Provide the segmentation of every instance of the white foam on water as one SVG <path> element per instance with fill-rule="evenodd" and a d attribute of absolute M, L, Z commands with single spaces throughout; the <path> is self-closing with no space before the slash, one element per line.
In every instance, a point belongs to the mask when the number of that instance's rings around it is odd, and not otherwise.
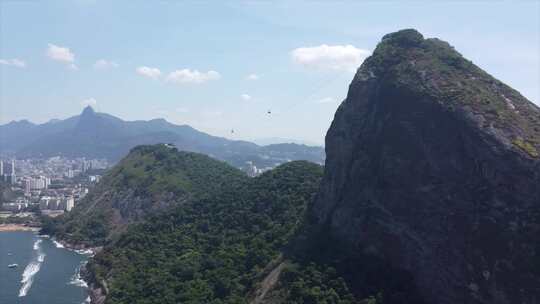
<path fill-rule="evenodd" d="M 22 285 L 19 291 L 19 297 L 23 297 L 26 296 L 32 285 L 34 280 L 35 275 L 38 273 L 45 258 L 45 254 L 41 250 L 40 244 L 43 240 L 39 239 L 34 242 L 33 248 L 35 252 L 36 250 L 36 254 L 34 258 L 25 268 L 23 272 L 21 281 Z"/>
<path fill-rule="evenodd" d="M 72 276 L 70 281 L 69 284 L 81 287 L 87 288 L 88 286 L 86 282 L 81 278 L 81 273 L 80 275 L 81 269 L 86 263 L 86 261 L 83 261 L 76 269 L 75 274 Z"/>
<path fill-rule="evenodd" d="M 78 250 L 73 250 L 77 253 L 81 255 L 85 255 L 92 256 L 94 255 L 94 252 L 92 250 L 88 249 L 76 249 Z"/>
<path fill-rule="evenodd" d="M 39 246 L 42 241 L 43 240 L 40 239 L 36 240 L 33 246 L 33 250 L 37 250 L 41 247 Z"/>
<path fill-rule="evenodd" d="M 52 241 L 56 247 L 57 248 L 66 249 L 70 251 L 76 252 L 78 254 L 83 255 L 90 256 L 90 257 L 94 255 L 94 251 L 90 249 L 79 249 L 67 248 L 61 243 L 56 240 L 57 239 L 51 238 Z"/>
<path fill-rule="evenodd" d="M 52 240 L 54 244 L 56 247 L 57 248 L 65 248 L 65 246 L 54 239 Z"/>

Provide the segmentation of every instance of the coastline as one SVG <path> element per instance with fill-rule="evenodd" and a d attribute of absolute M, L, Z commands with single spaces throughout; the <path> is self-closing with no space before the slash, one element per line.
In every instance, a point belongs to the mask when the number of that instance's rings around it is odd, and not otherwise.
<path fill-rule="evenodd" d="M 95 283 L 90 280 L 89 272 L 85 264 L 79 268 L 79 273 L 80 279 L 84 284 L 83 288 L 87 289 L 88 297 L 84 303 L 95 304 L 103 304 L 105 300 L 105 296 L 102 290 L 102 288 L 98 287 Z M 57 248 L 63 248 L 67 250 L 75 252 L 82 255 L 87 255 L 90 260 L 96 253 L 102 250 L 102 247 L 90 247 L 83 244 L 73 244 L 63 240 L 52 237 L 51 239 Z"/>
<path fill-rule="evenodd" d="M 53 236 L 51 239 L 57 248 L 64 248 L 68 250 L 73 251 L 79 254 L 86 255 L 90 257 L 92 257 L 102 249 L 102 247 L 93 247 L 87 246 L 83 244 L 76 245 L 57 238 Z"/>
<path fill-rule="evenodd" d="M 29 231 L 36 232 L 40 231 L 40 228 L 38 227 L 31 226 L 27 226 L 23 224 L 0 224 L 0 232 L 4 232 L 23 231 Z"/>
<path fill-rule="evenodd" d="M 26 231 L 36 233 L 41 238 L 50 238 L 56 248 L 62 248 L 62 249 L 74 252 L 80 255 L 83 255 L 90 259 L 97 253 L 101 251 L 103 247 L 99 246 L 92 247 L 81 243 L 71 243 L 65 240 L 44 234 L 39 234 L 41 228 L 38 224 L 18 223 L 2 223 L 0 226 L 0 233 L 5 232 L 13 232 Z M 87 297 L 83 303 L 87 304 L 103 304 L 105 300 L 106 287 L 106 283 L 102 282 L 105 287 L 101 286 L 95 282 L 92 282 L 90 273 L 87 269 L 86 264 L 82 264 L 78 269 L 78 285 L 87 291 Z"/>

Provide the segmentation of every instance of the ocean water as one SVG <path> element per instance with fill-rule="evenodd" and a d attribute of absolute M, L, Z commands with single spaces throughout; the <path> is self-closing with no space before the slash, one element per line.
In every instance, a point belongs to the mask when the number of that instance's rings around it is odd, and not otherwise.
<path fill-rule="evenodd" d="M 85 303 L 88 297 L 84 283 L 78 275 L 79 268 L 84 264 L 88 257 L 84 255 L 68 250 L 48 238 L 41 238 L 33 232 L 19 231 L 21 232 L 0 232 L 0 304 L 78 304 Z M 6 266 L 10 264 L 19 264 L 17 268 L 11 269 Z"/>

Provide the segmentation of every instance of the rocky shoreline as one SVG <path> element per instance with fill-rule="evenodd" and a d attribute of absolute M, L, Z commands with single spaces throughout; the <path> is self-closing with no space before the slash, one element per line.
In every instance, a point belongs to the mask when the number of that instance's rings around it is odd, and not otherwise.
<path fill-rule="evenodd" d="M 105 294 L 102 289 L 103 288 L 99 286 L 91 279 L 92 275 L 87 268 L 85 264 L 80 270 L 80 275 L 81 279 L 85 282 L 88 295 L 90 300 L 89 304 L 103 304 L 105 301 Z M 97 253 L 101 251 L 103 247 L 90 247 L 83 244 L 73 244 L 60 239 L 57 239 L 53 237 L 52 240 L 58 248 L 64 248 L 81 254 L 88 255 L 90 259 Z"/>
<path fill-rule="evenodd" d="M 88 295 L 90 300 L 89 304 L 104 304 L 106 299 L 106 282 L 101 282 L 105 287 L 98 286 L 91 278 L 93 277 L 92 275 L 86 266 L 81 268 L 81 278 L 87 283 L 87 287 Z"/>
<path fill-rule="evenodd" d="M 57 239 L 53 237 L 52 240 L 58 248 L 65 248 L 69 250 L 74 251 L 80 254 L 85 254 L 90 256 L 91 257 L 95 255 L 97 253 L 102 250 L 102 247 L 93 247 L 87 246 L 83 244 L 73 244 L 60 239 Z"/>

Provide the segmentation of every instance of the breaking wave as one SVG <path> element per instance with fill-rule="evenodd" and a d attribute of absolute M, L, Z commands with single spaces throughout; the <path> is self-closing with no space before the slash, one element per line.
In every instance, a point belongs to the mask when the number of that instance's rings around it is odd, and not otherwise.
<path fill-rule="evenodd" d="M 94 251 L 90 249 L 76 249 L 78 250 L 73 250 L 77 253 L 81 255 L 92 256 L 94 255 Z"/>
<path fill-rule="evenodd" d="M 76 249 L 69 247 L 67 247 L 63 244 L 57 241 L 56 239 L 52 238 L 52 241 L 56 247 L 57 248 L 70 250 L 69 251 L 77 252 L 76 253 L 81 255 L 92 256 L 94 255 L 94 251 L 91 249 Z"/>
<path fill-rule="evenodd" d="M 59 242 L 54 239 L 52 240 L 54 244 L 56 247 L 57 248 L 65 248 L 65 246 Z"/>
<path fill-rule="evenodd" d="M 25 268 L 23 272 L 21 281 L 22 285 L 19 291 L 19 297 L 23 297 L 26 296 L 32 285 L 34 280 L 35 275 L 38 273 L 45 258 L 45 254 L 42 252 L 40 244 L 43 240 L 39 239 L 34 242 L 33 248 L 35 252 L 35 255 L 33 259 Z"/>
<path fill-rule="evenodd" d="M 37 240 L 36 240 L 33 246 L 33 250 L 39 250 L 40 246 L 40 244 L 42 241 L 43 240 L 39 239 Z"/>
<path fill-rule="evenodd" d="M 75 273 L 71 278 L 71 282 L 70 280 L 69 284 L 77 286 L 86 288 L 88 287 L 87 283 L 83 280 L 80 273 L 81 273 L 81 269 L 86 263 L 86 261 L 83 261 L 76 269 Z"/>

